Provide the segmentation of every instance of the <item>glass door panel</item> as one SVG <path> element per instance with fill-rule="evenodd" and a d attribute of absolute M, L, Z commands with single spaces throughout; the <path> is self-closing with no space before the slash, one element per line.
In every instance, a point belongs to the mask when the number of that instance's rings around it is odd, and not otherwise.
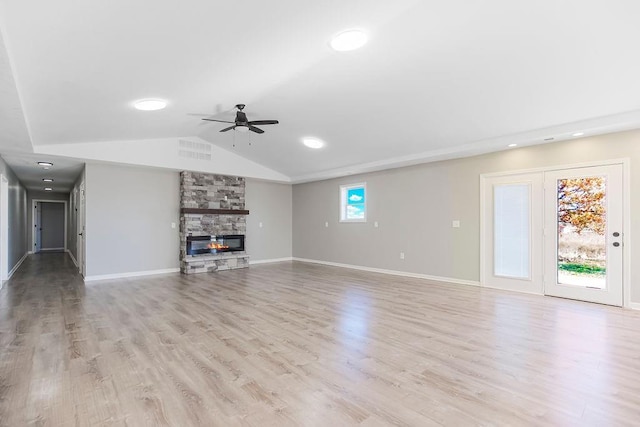
<path fill-rule="evenodd" d="M 606 289 L 606 241 L 605 232 L 607 228 L 607 220 L 606 191 L 607 181 L 606 176 L 595 176 L 557 179 L 557 254 L 558 258 L 557 271 L 557 280 L 558 284 Z"/>

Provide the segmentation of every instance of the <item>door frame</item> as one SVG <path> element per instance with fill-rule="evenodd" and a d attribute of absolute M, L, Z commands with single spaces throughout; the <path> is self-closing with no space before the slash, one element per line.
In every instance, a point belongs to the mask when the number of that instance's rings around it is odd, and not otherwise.
<path fill-rule="evenodd" d="M 77 211 L 76 216 L 76 248 L 79 274 L 80 273 L 84 278 L 86 273 L 86 197 L 85 182 L 83 178 L 78 187 L 78 192 L 76 202 L 76 207 Z"/>
<path fill-rule="evenodd" d="M 50 203 L 64 203 L 64 251 L 66 252 L 68 249 L 67 241 L 68 213 L 67 201 L 63 200 L 37 199 L 32 199 L 32 240 L 31 253 L 35 253 L 35 249 L 37 246 L 37 234 L 35 229 L 37 224 L 37 215 L 36 211 L 37 203 L 41 202 Z"/>
<path fill-rule="evenodd" d="M 487 178 L 504 177 L 529 173 L 541 173 L 567 169 L 615 165 L 622 165 L 623 173 L 622 183 L 624 248 L 623 253 L 623 307 L 628 308 L 632 307 L 630 296 L 631 259 L 632 245 L 631 214 L 630 162 L 630 158 L 619 158 L 606 160 L 557 165 L 526 169 L 480 174 L 479 184 L 480 188 L 480 287 L 493 288 L 487 284 L 488 272 L 486 267 L 487 255 L 484 249 L 489 238 L 486 234 L 484 225 L 487 220 L 485 216 L 487 191 Z M 544 286 L 540 294 L 544 296 Z"/>
<path fill-rule="evenodd" d="M 0 290 L 2 287 L 2 282 L 8 279 L 9 271 L 9 246 L 8 242 L 9 238 L 9 223 L 8 219 L 9 211 L 9 182 L 7 178 L 3 173 L 0 176 Z"/>

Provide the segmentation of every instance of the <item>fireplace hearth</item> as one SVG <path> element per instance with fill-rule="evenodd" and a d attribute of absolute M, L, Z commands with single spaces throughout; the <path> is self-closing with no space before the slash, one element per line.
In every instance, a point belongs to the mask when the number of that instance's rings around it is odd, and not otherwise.
<path fill-rule="evenodd" d="M 187 236 L 186 241 L 186 255 L 202 255 L 215 254 L 229 252 L 245 251 L 244 245 L 245 237 L 244 235 L 222 235 L 214 236 L 206 235 L 204 236 Z"/>

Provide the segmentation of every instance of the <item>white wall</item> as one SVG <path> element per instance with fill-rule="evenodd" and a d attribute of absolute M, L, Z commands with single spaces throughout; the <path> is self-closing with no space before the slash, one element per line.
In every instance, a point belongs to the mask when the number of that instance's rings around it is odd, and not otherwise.
<path fill-rule="evenodd" d="M 292 186 L 288 184 L 281 184 L 247 179 L 245 192 L 246 207 L 250 212 L 247 222 L 246 248 L 252 262 L 264 260 L 273 260 L 292 257 Z"/>
<path fill-rule="evenodd" d="M 640 250 L 634 250 L 640 243 L 640 159 L 640 130 L 511 150 L 468 158 L 438 162 L 293 186 L 293 253 L 295 257 L 392 270 L 476 282 L 480 280 L 480 247 L 479 176 L 483 173 L 499 172 L 629 157 L 631 161 L 631 230 L 625 230 L 627 238 L 624 249 L 631 251 L 631 301 L 640 303 Z M 339 223 L 339 185 L 359 182 L 367 182 L 368 210 L 368 223 Z M 461 228 L 451 228 L 451 220 L 461 220 Z M 398 256 L 401 251 L 406 252 L 404 261 Z M 379 221 L 379 228 L 374 228 L 374 221 Z"/>
<path fill-rule="evenodd" d="M 144 272 L 179 268 L 179 176 L 177 172 L 147 168 L 88 163 L 85 168 L 86 202 L 86 275 L 87 279 L 97 276 Z M 175 223 L 177 228 L 171 228 L 171 223 Z"/>

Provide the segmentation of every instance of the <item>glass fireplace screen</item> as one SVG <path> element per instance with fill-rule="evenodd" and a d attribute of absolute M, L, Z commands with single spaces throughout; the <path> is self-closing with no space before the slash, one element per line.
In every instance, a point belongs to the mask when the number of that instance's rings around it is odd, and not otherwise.
<path fill-rule="evenodd" d="M 239 251 L 244 251 L 244 235 L 221 235 L 217 236 L 187 236 L 187 255 L 192 255 Z"/>

